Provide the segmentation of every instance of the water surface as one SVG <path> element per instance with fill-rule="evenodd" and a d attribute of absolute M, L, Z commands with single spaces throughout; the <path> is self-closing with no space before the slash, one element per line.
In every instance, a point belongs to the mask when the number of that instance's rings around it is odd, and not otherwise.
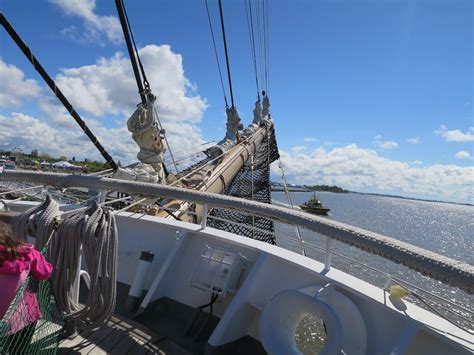
<path fill-rule="evenodd" d="M 381 196 L 353 194 L 340 194 L 318 191 L 317 195 L 325 207 L 331 208 L 328 218 L 349 224 L 385 235 L 464 262 L 474 264 L 473 244 L 474 240 L 474 207 L 463 205 L 403 199 Z M 410 282 L 473 310 L 474 297 L 468 295 L 464 292 L 428 278 L 405 267 L 338 242 L 332 242 L 336 252 Z M 386 276 L 374 272 L 358 264 L 336 256 L 333 260 L 333 266 L 382 288 L 387 280 Z M 321 247 L 325 246 L 326 238 L 309 230 L 301 230 L 302 237 L 306 241 Z M 275 227 L 277 233 L 295 238 L 295 228 L 285 224 L 277 223 Z M 298 243 L 277 237 L 277 244 L 297 252 L 301 252 L 301 247 Z M 298 205 L 308 200 L 313 193 L 292 192 L 291 195 L 294 205 Z M 289 204 L 286 195 L 282 192 L 272 192 L 272 199 L 274 204 Z M 322 262 L 325 253 L 314 248 L 306 248 L 306 254 Z"/>

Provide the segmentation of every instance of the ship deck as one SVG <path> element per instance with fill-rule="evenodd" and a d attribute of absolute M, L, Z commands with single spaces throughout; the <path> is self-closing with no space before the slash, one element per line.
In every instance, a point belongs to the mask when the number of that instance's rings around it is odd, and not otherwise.
<path fill-rule="evenodd" d="M 108 324 L 95 331 L 86 331 L 71 339 L 64 340 L 59 344 L 58 354 L 92 354 L 96 355 L 107 354 L 191 354 L 174 343 L 166 337 L 162 336 L 151 330 L 131 320 L 119 315 L 114 315 Z"/>

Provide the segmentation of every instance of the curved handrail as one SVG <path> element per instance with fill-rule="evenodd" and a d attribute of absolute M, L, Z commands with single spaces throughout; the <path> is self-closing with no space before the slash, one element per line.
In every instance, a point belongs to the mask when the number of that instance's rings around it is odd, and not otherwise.
<path fill-rule="evenodd" d="M 373 232 L 347 224 L 300 212 L 282 207 L 234 197 L 214 194 L 177 187 L 119 180 L 94 176 L 75 175 L 22 171 L 6 171 L 0 174 L 0 180 L 11 181 L 20 181 L 60 187 L 79 187 L 110 190 L 142 195 L 148 195 L 190 201 L 211 206 L 237 210 L 280 221 L 300 226 L 352 246 L 408 267 L 432 278 L 463 290 L 470 294 L 474 293 L 474 266 L 467 263 L 443 256 L 419 247 Z"/>

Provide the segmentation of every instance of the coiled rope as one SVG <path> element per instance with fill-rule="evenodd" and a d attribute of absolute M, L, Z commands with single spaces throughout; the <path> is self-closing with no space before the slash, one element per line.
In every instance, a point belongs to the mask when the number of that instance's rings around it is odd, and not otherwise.
<path fill-rule="evenodd" d="M 31 235 L 35 237 L 35 249 L 40 250 L 44 247 L 56 226 L 55 222 L 61 214 L 58 203 L 52 199 L 51 195 L 47 195 L 45 201 L 37 206 L 28 210 L 22 214 L 15 217 L 12 221 L 12 228 L 16 235 L 22 240 L 27 240 L 27 235 Z"/>
<path fill-rule="evenodd" d="M 53 290 L 59 307 L 65 314 L 66 321 L 80 330 L 95 328 L 108 321 L 114 312 L 116 301 L 117 264 L 118 252 L 118 235 L 115 217 L 111 209 L 105 208 L 96 203 L 88 208 L 78 210 L 68 214 L 66 219 L 60 221 L 61 214 L 58 203 L 49 196 L 42 204 L 14 218 L 12 222 L 13 231 L 24 240 L 28 234 L 36 237 L 35 246 L 40 249 L 48 240 L 48 236 L 52 235 L 49 247 L 49 260 L 54 266 L 54 272 L 52 278 Z M 80 304 L 75 300 L 73 291 L 78 275 L 82 251 L 82 261 L 90 276 L 90 286 L 85 304 Z"/>

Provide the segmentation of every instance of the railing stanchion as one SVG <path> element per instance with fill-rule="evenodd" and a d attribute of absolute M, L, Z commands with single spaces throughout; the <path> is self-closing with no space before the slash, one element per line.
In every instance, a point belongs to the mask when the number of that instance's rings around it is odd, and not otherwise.
<path fill-rule="evenodd" d="M 203 212 L 201 224 L 202 228 L 205 229 L 207 224 L 208 210 L 208 206 L 209 205 L 205 204 L 203 206 Z"/>
<path fill-rule="evenodd" d="M 326 243 L 325 260 L 325 264 L 324 269 L 326 270 L 330 270 L 331 266 L 331 251 L 332 239 L 328 237 L 326 239 Z"/>

